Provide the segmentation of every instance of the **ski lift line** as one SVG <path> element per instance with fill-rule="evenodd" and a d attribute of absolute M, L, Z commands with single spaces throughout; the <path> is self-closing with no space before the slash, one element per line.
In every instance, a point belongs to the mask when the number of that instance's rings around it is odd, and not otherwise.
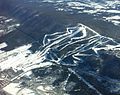
<path fill-rule="evenodd" d="M 37 42 L 38 45 L 40 45 L 39 41 L 36 39 L 34 38 L 36 37 L 34 37 L 29 34 L 24 32 L 20 29 L 16 27 L 15 26 L 16 30 L 19 30 L 17 31 L 21 32 L 26 35 L 30 37 L 30 38 L 36 42 Z"/>
<path fill-rule="evenodd" d="M 104 95 L 100 92 L 93 86 L 88 82 L 81 76 L 80 76 L 76 73 L 70 68 L 67 69 L 73 74 L 79 78 L 79 80 L 80 80 L 86 84 L 89 88 L 93 90 L 99 95 Z"/>

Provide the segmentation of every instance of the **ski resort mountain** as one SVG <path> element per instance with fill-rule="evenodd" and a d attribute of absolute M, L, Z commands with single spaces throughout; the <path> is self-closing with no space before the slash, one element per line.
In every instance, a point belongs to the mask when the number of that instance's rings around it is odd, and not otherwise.
<path fill-rule="evenodd" d="M 1 0 L 0 3 L 0 95 L 120 95 L 120 10 L 120 0 L 56 0 Z"/>

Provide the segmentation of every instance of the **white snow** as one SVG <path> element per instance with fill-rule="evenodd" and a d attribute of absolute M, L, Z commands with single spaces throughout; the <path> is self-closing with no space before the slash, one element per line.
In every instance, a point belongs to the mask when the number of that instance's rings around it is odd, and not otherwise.
<path fill-rule="evenodd" d="M 104 17 L 102 18 L 110 22 L 111 22 L 116 25 L 120 25 L 120 21 L 118 20 L 120 20 L 120 16 L 118 15 L 114 15 L 116 16 Z"/>
<path fill-rule="evenodd" d="M 83 11 L 84 7 L 70 7 L 73 9 L 78 9 L 78 10 L 82 9 Z"/>
<path fill-rule="evenodd" d="M 3 33 L 4 31 L 5 30 L 0 30 L 0 33 Z"/>
<path fill-rule="evenodd" d="M 0 44 L 0 49 L 7 47 L 7 44 L 4 42 Z"/>
<path fill-rule="evenodd" d="M 106 12 L 111 13 L 116 13 L 120 14 L 120 10 L 106 10 Z"/>
<path fill-rule="evenodd" d="M 92 7 L 96 9 L 105 9 L 105 6 L 102 4 L 97 3 L 93 2 L 90 3 L 91 7 Z"/>
<path fill-rule="evenodd" d="M 83 10 L 84 14 L 85 13 L 93 14 L 99 12 L 96 10 Z"/>
<path fill-rule="evenodd" d="M 34 91 L 30 89 L 26 88 L 22 89 L 19 93 L 19 95 L 36 95 Z"/>
<path fill-rule="evenodd" d="M 69 2 L 66 4 L 70 7 L 78 7 L 82 6 L 86 7 L 90 7 L 90 5 L 78 2 Z"/>
<path fill-rule="evenodd" d="M 59 8 L 56 10 L 60 11 L 64 11 L 64 9 L 63 8 Z"/>
<path fill-rule="evenodd" d="M 17 92 L 22 88 L 17 87 L 20 85 L 17 83 L 10 83 L 10 84 L 3 88 L 3 90 L 7 92 L 12 95 L 17 95 Z"/>
<path fill-rule="evenodd" d="M 55 3 L 54 2 L 53 0 L 43 0 L 43 2 Z"/>
<path fill-rule="evenodd" d="M 113 20 L 110 22 L 112 22 L 116 25 L 120 25 L 120 21 Z"/>
<path fill-rule="evenodd" d="M 1 70 L 3 70 L 11 68 L 15 69 L 19 66 L 26 63 L 26 62 L 30 62 L 28 60 L 27 61 L 25 56 L 29 53 L 29 50 L 26 50 L 32 46 L 30 45 L 25 45 L 23 46 L 22 46 L 11 51 L 10 51 L 3 53 L 0 54 L 0 63 L 1 61 L 0 66 Z"/>
<path fill-rule="evenodd" d="M 18 83 L 10 83 L 10 84 L 3 88 L 3 90 L 7 92 L 12 95 L 35 95 L 34 91 L 30 90 L 32 89 L 24 88 L 22 89 L 20 88 Z"/>
<path fill-rule="evenodd" d="M 8 19 L 4 21 L 6 22 L 7 23 L 13 20 L 14 19 Z"/>
<path fill-rule="evenodd" d="M 120 20 L 120 16 L 119 15 L 115 15 L 115 16 L 106 17 L 106 20 L 112 20 L 112 19 L 116 20 Z"/>

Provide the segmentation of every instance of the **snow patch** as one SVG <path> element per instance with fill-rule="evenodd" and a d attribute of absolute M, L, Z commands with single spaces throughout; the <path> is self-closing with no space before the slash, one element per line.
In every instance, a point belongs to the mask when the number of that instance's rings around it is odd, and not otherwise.
<path fill-rule="evenodd" d="M 0 49 L 7 47 L 7 44 L 4 42 L 0 44 Z"/>

